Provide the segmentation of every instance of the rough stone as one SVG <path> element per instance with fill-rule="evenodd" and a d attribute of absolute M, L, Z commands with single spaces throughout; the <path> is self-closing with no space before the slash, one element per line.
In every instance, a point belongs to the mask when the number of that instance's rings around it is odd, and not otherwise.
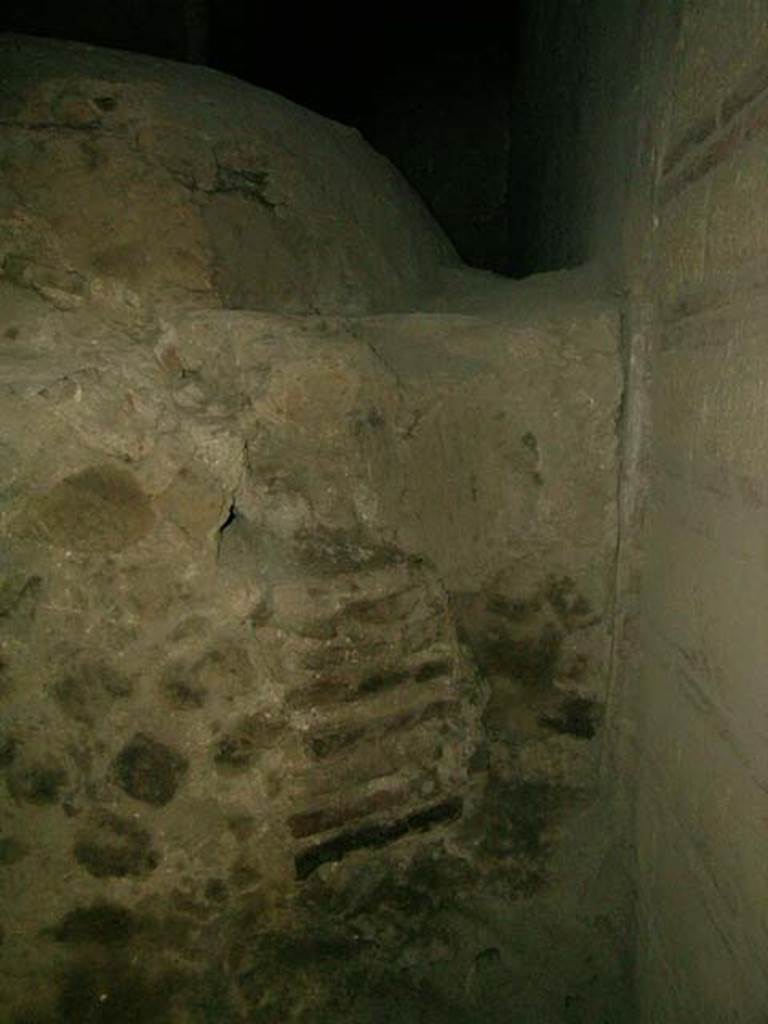
<path fill-rule="evenodd" d="M 29 763 L 17 763 L 7 774 L 7 785 L 9 794 L 17 801 L 38 805 L 57 803 L 60 798 L 60 790 L 67 780 L 66 771 L 53 757 Z"/>
<path fill-rule="evenodd" d="M 187 761 L 174 750 L 146 735 L 138 733 L 120 751 L 113 764 L 113 770 L 118 785 L 133 798 L 155 806 L 163 806 L 172 800 L 180 783 L 187 771 Z"/>
<path fill-rule="evenodd" d="M 76 862 L 95 878 L 138 876 L 148 875 L 157 867 L 160 858 L 153 848 L 150 833 L 132 820 L 111 813 L 97 811 L 75 842 L 73 851 Z"/>
<path fill-rule="evenodd" d="M 434 984 L 455 1007 L 467 999 L 441 967 L 455 950 L 470 987 L 493 966 L 494 924 L 478 949 L 464 917 L 455 943 L 442 915 L 454 913 L 455 879 L 467 877 L 467 898 L 512 904 L 565 891 L 586 858 L 574 852 L 594 783 L 609 657 L 616 499 L 617 317 L 609 300 L 574 301 L 569 278 L 550 281 L 544 307 L 537 288 L 451 270 L 424 300 L 422 312 L 350 315 L 405 308 L 407 292 L 438 278 L 443 243 L 399 182 L 347 131 L 219 75 L 66 45 L 4 40 L 9 70 L 2 97 L 13 207 L 4 228 L 0 320 L 14 328 L 0 354 L 3 447 L 0 613 L 4 864 L 0 884 L 8 915 L 0 969 L 17 980 L 12 1012 L 47 1019 L 129 1020 L 146 1003 L 146 1020 L 366 1019 L 368 991 L 384 993 L 407 970 L 407 1000 Z M 247 257 L 229 242 L 247 209 Z M 71 199 L 89 175 L 90 199 L 74 212 Z M 28 1007 L 30 992 L 48 992 L 50 1007 Z M 207 1018 L 186 1013 L 197 997 L 211 1007 Z M 260 275 L 267 245 L 276 271 Z M 363 233 L 369 262 L 356 264 Z"/>
<path fill-rule="evenodd" d="M 450 245 L 391 165 L 365 144 L 355 130 L 324 119 L 277 96 L 212 71 L 78 45 L 6 36 L 0 41 L 3 193 L 0 202 L 0 265 L 4 278 L 38 292 L 63 309 L 90 299 L 118 303 L 134 319 L 142 305 L 218 306 L 304 312 L 406 309 L 416 293 L 431 285 L 439 265 L 457 263 Z"/>

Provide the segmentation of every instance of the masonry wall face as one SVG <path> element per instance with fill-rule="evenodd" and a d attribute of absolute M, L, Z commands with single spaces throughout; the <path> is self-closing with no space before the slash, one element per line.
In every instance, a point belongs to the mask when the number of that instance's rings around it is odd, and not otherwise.
<path fill-rule="evenodd" d="M 643 578 L 639 633 L 643 666 L 633 688 L 637 766 L 638 988 L 643 1022 L 762 1021 L 768 1005 L 768 880 L 765 833 L 768 808 L 768 714 L 766 606 L 768 591 L 766 551 L 768 351 L 766 347 L 768 244 L 765 227 L 768 210 L 768 18 L 764 4 L 739 0 L 697 2 L 683 6 L 678 39 L 654 128 L 656 170 L 650 246 L 652 269 L 640 287 L 657 302 L 658 329 L 647 369 L 650 381 L 649 495 L 642 538 Z M 637 249 L 632 255 L 638 276 L 645 254 Z"/>
<path fill-rule="evenodd" d="M 575 299 L 567 280 L 538 289 L 456 267 L 449 245 L 393 170 L 347 129 L 216 73 L 80 46 L 4 37 L 0 158 L 8 183 L 0 198 L 0 753 L 0 1020 L 9 1024 L 81 1022 L 370 1021 L 388 1017 L 390 977 L 415 1005 L 435 983 L 451 1005 L 483 1004 L 484 1019 L 541 1019 L 542 1000 L 559 1007 L 578 984 L 588 992 L 584 1019 L 604 1019 L 623 985 L 616 965 L 596 987 L 592 962 L 611 960 L 570 935 L 606 935 L 603 811 L 596 790 L 613 608 L 619 372 L 615 304 L 611 298 Z M 527 948 L 495 936 L 524 920 Z M 531 973 L 532 949 L 557 966 Z M 599 910 L 583 895 L 588 881 L 602 890 Z M 444 910 L 469 922 L 440 926 Z"/>

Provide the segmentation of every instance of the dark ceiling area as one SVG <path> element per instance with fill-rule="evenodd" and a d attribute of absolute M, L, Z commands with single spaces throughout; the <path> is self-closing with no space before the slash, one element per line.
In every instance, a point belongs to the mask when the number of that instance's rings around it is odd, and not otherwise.
<path fill-rule="evenodd" d="M 400 98 L 415 89 L 428 94 L 449 86 L 455 89 L 468 76 L 509 74 L 516 61 L 518 18 L 514 5 L 508 5 L 505 15 L 474 16 L 419 11 L 387 13 L 366 6 L 312 5 L 304 9 L 275 4 L 261 5 L 257 19 L 248 7 L 237 3 L 216 3 L 210 11 L 208 63 L 345 122 L 364 120 L 395 96 Z"/>
<path fill-rule="evenodd" d="M 210 10 L 208 64 L 276 92 L 331 118 L 356 126 L 369 142 L 396 164 L 431 209 L 467 263 L 503 272 L 514 272 L 509 242 L 510 108 L 521 33 L 521 5 L 509 4 L 502 15 L 482 7 L 454 14 L 425 8 L 399 12 L 361 5 L 312 5 L 299 10 L 288 5 L 268 4 L 260 8 L 258 20 L 240 3 L 215 4 Z"/>

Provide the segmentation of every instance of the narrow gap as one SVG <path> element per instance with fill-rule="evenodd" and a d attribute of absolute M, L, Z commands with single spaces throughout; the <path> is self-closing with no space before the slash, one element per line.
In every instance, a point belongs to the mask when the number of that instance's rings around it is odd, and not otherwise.
<path fill-rule="evenodd" d="M 220 536 L 228 529 L 237 518 L 238 514 L 234 501 L 229 507 L 228 512 L 226 517 L 218 529 L 218 532 Z"/>

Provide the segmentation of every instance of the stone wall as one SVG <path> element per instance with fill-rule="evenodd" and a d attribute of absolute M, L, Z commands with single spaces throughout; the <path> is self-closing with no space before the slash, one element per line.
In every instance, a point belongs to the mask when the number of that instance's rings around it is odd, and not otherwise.
<path fill-rule="evenodd" d="M 221 311 L 176 315 L 153 347 L 105 329 L 89 312 L 59 314 L 31 293 L 6 284 L 3 304 L 10 331 L 4 390 L 6 480 L 3 607 L 4 653 L 5 873 L 14 910 L 2 945 L 9 975 L 96 970 L 83 943 L 55 938 L 92 910 L 148 914 L 163 937 L 183 892 L 201 918 L 250 899 L 278 900 L 324 864 L 400 842 L 463 817 L 476 820 L 489 763 L 525 822 L 539 800 L 535 830 L 552 830 L 579 792 L 588 796 L 594 784 L 609 642 L 613 501 L 613 416 L 618 390 L 611 318 L 601 311 L 587 325 L 521 329 L 450 314 L 348 322 Z M 527 896 L 547 884 L 551 839 L 501 869 Z M 511 403 L 505 377 L 528 385 Z M 205 941 L 202 923 L 186 941 Z M 588 506 L 573 492 L 593 491 Z M 566 379 L 570 398 L 557 397 Z"/>
<path fill-rule="evenodd" d="M 602 850 L 586 833 L 601 816 L 595 784 L 608 679 L 616 544 L 616 425 L 621 390 L 614 302 L 565 278 L 525 286 L 444 265 L 451 252 L 396 175 L 343 129 L 219 75 L 86 49 L 13 40 L 3 43 L 18 76 L 6 78 L 0 322 L 3 326 L 0 661 L 2 960 L 9 1021 L 44 1021 L 173 1022 L 371 1019 L 368 991 L 395 983 L 418 996 L 428 983 L 459 1007 L 483 995 L 474 978 L 483 952 L 471 907 L 488 901 L 530 921 L 543 914 L 535 955 L 548 956 L 553 926 L 586 930 L 605 908 L 585 909 L 581 885 Z M 255 150 L 241 150 L 237 184 L 197 189 L 217 138 L 209 106 L 219 121 L 242 116 Z M 512 947 L 494 985 L 495 1013 L 504 1020 L 527 969 Z M 300 153 L 266 181 L 262 160 L 288 147 Z M 447 933 L 437 919 L 461 906 L 462 924 Z M 559 985 L 591 968 L 575 957 Z M 367 263 L 351 262 L 365 225 Z M 421 312 L 394 311 L 421 293 Z M 238 274 L 238 303 L 221 282 Z M 152 158 L 136 143 L 149 132 Z M 238 249 L 236 224 L 249 239 Z"/>
<path fill-rule="evenodd" d="M 362 312 L 409 309 L 415 298 L 435 284 L 437 267 L 457 264 L 450 245 L 393 167 L 364 144 L 357 132 L 306 111 L 277 96 L 203 68 L 188 68 L 182 78 L 170 62 L 65 43 L 37 42 L 7 35 L 0 44 L 4 73 L 0 94 L 4 134 L 0 232 L 0 256 L 5 276 L 35 288 L 64 308 L 88 299 L 122 304 L 130 316 L 140 304 L 270 309 L 285 312 Z"/>

